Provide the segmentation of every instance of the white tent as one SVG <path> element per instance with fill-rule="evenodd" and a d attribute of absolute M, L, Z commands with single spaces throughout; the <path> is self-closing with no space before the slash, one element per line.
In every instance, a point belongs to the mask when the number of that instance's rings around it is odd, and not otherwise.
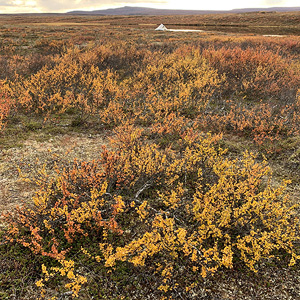
<path fill-rule="evenodd" d="M 162 23 L 160 26 L 155 29 L 156 30 L 163 31 L 167 30 L 167 29 Z"/>

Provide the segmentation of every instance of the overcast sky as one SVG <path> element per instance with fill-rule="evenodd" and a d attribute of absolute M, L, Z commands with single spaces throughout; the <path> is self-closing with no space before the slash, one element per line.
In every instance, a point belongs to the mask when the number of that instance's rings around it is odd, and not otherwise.
<path fill-rule="evenodd" d="M 182 0 L 131 0 L 124 2 L 124 0 L 0 0 L 0 13 L 11 13 L 34 12 L 66 12 L 72 10 L 91 10 L 111 8 L 119 7 L 127 5 L 128 6 L 140 6 L 158 8 L 181 9 L 188 9 L 207 10 L 205 9 L 218 10 L 239 8 L 262 7 L 285 6 L 289 7 L 294 6 L 300 6 L 299 0 L 243 0 L 245 1 L 237 0 L 212 0 L 208 1 Z"/>

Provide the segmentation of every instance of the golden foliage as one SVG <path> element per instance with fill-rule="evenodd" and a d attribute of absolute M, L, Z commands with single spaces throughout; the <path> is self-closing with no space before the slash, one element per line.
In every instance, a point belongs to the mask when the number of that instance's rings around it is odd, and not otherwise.
<path fill-rule="evenodd" d="M 217 146 L 223 132 L 238 135 L 250 139 L 267 151 L 277 151 L 274 141 L 299 134 L 300 122 L 300 97 L 299 93 L 300 73 L 299 61 L 295 54 L 299 41 L 285 39 L 268 42 L 261 38 L 235 38 L 202 36 L 203 40 L 176 45 L 178 39 L 169 39 L 159 45 L 152 42 L 121 41 L 113 42 L 108 38 L 104 42 L 83 44 L 91 37 L 77 37 L 72 41 L 42 39 L 36 42 L 34 48 L 38 53 L 12 55 L 15 50 L 12 39 L 7 47 L 7 57 L 1 57 L 0 66 L 3 73 L 0 85 L 0 131 L 4 128 L 11 112 L 54 118 L 65 113 L 72 112 L 81 119 L 91 118 L 96 123 L 114 128 L 110 149 L 103 148 L 98 161 L 77 161 L 63 168 L 53 163 L 57 176 L 52 179 L 43 168 L 34 180 L 38 189 L 31 203 L 4 216 L 7 224 L 6 240 L 20 244 L 45 261 L 41 268 L 42 278 L 36 282 L 43 296 L 45 287 L 52 279 L 59 278 L 59 283 L 76 298 L 87 279 L 78 269 L 83 256 L 87 262 L 97 264 L 105 276 L 117 273 L 119 267 L 125 265 L 128 271 L 150 276 L 161 296 L 166 299 L 179 289 L 189 296 L 199 279 L 213 274 L 223 268 L 234 268 L 241 263 L 255 272 L 263 260 L 279 257 L 278 253 L 285 253 L 292 266 L 300 258 L 294 246 L 299 240 L 299 221 L 285 191 L 288 181 L 283 181 L 279 187 L 272 187 L 269 167 L 265 161 L 257 162 L 253 153 L 245 152 L 242 157 L 231 159 L 226 156 L 226 151 Z M 211 131 L 217 135 L 202 133 Z"/>
<path fill-rule="evenodd" d="M 61 267 L 51 268 L 49 272 L 43 271 L 45 277 L 36 284 L 42 287 L 55 272 L 72 281 L 64 286 L 77 296 L 81 285 L 87 280 L 80 275 L 75 275 L 74 262 L 70 268 L 65 265 L 71 262 L 70 256 L 74 247 L 79 247 L 88 260 L 95 260 L 104 267 L 113 272 L 119 262 L 129 262 L 133 268 L 150 269 L 159 280 L 158 290 L 166 294 L 183 284 L 179 278 L 188 274 L 205 277 L 223 267 L 233 268 L 236 262 L 242 262 L 255 272 L 260 261 L 276 256 L 279 250 L 289 254 L 291 266 L 300 256 L 295 252 L 294 243 L 299 240 L 299 222 L 285 192 L 287 182 L 283 182 L 281 186 L 273 188 L 268 180 L 270 169 L 265 162 L 257 163 L 253 154 L 245 152 L 242 158 L 233 160 L 226 158 L 223 150 L 218 148 L 216 143 L 217 137 L 211 136 L 192 135 L 192 140 L 187 133 L 179 142 L 180 150 L 162 149 L 154 143 L 149 143 L 142 129 L 136 129 L 131 125 L 120 127 L 112 141 L 116 147 L 115 151 L 104 149 L 100 162 L 78 162 L 62 171 L 57 169 L 58 177 L 53 180 L 39 180 L 40 188 L 33 200 L 34 208 L 25 207 L 6 217 L 9 227 L 6 237 L 31 249 L 34 253 L 52 258 L 60 263 Z M 182 287 L 188 292 L 189 285 Z"/>

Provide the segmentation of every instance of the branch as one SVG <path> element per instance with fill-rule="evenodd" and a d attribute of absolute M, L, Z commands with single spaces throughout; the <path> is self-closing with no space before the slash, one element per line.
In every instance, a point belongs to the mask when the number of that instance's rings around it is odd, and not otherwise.
<path fill-rule="evenodd" d="M 61 300 L 65 298 L 66 297 L 73 295 L 73 291 L 70 291 L 66 292 L 60 295 L 57 299 L 57 300 Z"/>
<path fill-rule="evenodd" d="M 135 196 L 136 201 L 137 200 L 140 194 L 146 189 L 152 185 L 148 182 L 146 182 L 143 187 L 139 190 L 137 192 Z"/>

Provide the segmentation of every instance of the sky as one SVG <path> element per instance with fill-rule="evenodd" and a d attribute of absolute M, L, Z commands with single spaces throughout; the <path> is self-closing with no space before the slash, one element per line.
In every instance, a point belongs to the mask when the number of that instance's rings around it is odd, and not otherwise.
<path fill-rule="evenodd" d="M 253 7 L 257 8 L 276 7 L 295 7 L 300 6 L 299 0 L 225 0 L 196 1 L 194 0 L 129 0 L 125 2 L 122 0 L 0 0 L 0 13 L 35 13 L 58 12 L 62 13 L 74 10 L 92 10 L 112 8 L 127 6 L 139 6 L 157 8 L 199 10 L 228 10 L 238 8 L 249 8 Z"/>

